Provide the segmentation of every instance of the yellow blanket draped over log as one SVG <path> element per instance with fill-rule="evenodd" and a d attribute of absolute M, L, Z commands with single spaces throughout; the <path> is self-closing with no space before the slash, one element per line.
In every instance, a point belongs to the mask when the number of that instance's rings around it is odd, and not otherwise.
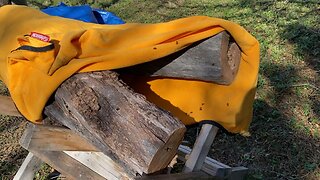
<path fill-rule="evenodd" d="M 230 132 L 239 133 L 246 133 L 252 118 L 254 98 L 257 80 L 259 61 L 259 45 L 256 39 L 249 34 L 245 29 L 234 23 L 222 19 L 199 16 L 184 18 L 164 23 L 152 24 L 101 25 L 89 23 L 47 15 L 35 9 L 21 6 L 2 6 L 0 10 L 0 79 L 6 84 L 15 103 L 20 112 L 29 120 L 36 123 L 40 123 L 43 109 L 48 99 L 62 82 L 75 73 L 84 72 L 115 69 L 134 65 L 157 59 L 180 50 L 197 41 L 214 35 L 224 30 L 230 33 L 241 48 L 241 61 L 238 73 L 233 83 L 229 86 L 218 85 L 213 83 L 190 80 L 159 78 L 136 77 L 131 85 L 137 91 L 146 95 L 148 100 L 169 111 L 187 125 L 193 124 L 205 120 L 213 120 L 221 125 Z M 31 31 L 50 36 L 50 41 L 46 42 L 30 36 Z"/>

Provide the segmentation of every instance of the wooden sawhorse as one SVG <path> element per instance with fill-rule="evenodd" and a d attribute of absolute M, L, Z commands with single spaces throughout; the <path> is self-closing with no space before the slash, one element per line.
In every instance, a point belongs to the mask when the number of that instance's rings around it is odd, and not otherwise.
<path fill-rule="evenodd" d="M 68 178 L 73 179 L 139 179 L 143 180 L 154 179 L 182 179 L 222 179 L 239 180 L 244 178 L 248 171 L 246 167 L 231 167 L 215 160 L 207 156 L 218 130 L 215 126 L 208 124 L 203 125 L 194 145 L 193 149 L 186 146 L 180 145 L 177 153 L 178 159 L 185 162 L 182 172 L 173 174 L 148 175 L 140 177 L 129 177 L 118 164 L 114 163 L 109 157 L 100 152 L 93 146 L 85 140 L 67 128 L 54 126 L 29 124 L 20 140 L 20 144 L 29 151 L 28 155 L 15 176 L 14 180 L 24 180 L 33 179 L 35 173 L 39 168 L 41 163 L 44 162 L 56 169 Z M 10 97 L 0 96 L 0 114 L 16 116 L 21 116 L 14 105 Z"/>

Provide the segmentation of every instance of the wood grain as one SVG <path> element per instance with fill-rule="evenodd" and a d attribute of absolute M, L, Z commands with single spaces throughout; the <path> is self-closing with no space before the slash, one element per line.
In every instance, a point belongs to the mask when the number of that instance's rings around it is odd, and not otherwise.
<path fill-rule="evenodd" d="M 29 124 L 20 140 L 20 145 L 26 149 L 28 149 L 31 147 L 43 151 L 97 151 L 95 147 L 84 140 L 69 129 L 61 127 L 50 126 L 44 125 L 39 125 Z"/>
<path fill-rule="evenodd" d="M 129 174 L 148 174 L 159 170 L 166 167 L 170 162 L 174 156 L 183 137 L 185 130 L 185 126 L 177 119 L 172 117 L 168 112 L 161 109 L 146 100 L 144 96 L 135 93 L 119 80 L 116 73 L 108 71 L 103 72 L 83 73 L 75 75 L 65 81 L 57 91 L 55 95 L 55 102 L 46 108 L 45 112 L 50 118 L 55 119 L 71 129 L 112 159 L 118 164 L 126 169 Z"/>
<path fill-rule="evenodd" d="M 201 129 L 199 136 L 198 136 L 194 145 L 191 153 L 188 159 L 185 164 L 185 166 L 183 172 L 188 172 L 197 171 L 201 170 L 201 169 L 210 149 L 211 149 L 211 146 L 219 128 L 210 124 L 204 124 Z"/>
<path fill-rule="evenodd" d="M 17 172 L 14 177 L 13 180 L 33 180 L 36 172 L 39 170 L 40 166 L 43 162 L 37 157 L 30 152 L 29 152 L 27 156 Z"/>
<path fill-rule="evenodd" d="M 237 73 L 239 67 L 241 55 L 240 49 L 235 42 L 230 41 L 229 34 L 224 31 L 216 35 L 207 39 L 197 42 L 190 46 L 180 51 L 160 59 L 146 63 L 122 69 L 118 71 L 122 74 L 132 73 L 130 74 L 144 75 L 154 77 L 166 77 L 184 79 L 189 79 L 205 81 L 226 85 L 231 84 Z"/>

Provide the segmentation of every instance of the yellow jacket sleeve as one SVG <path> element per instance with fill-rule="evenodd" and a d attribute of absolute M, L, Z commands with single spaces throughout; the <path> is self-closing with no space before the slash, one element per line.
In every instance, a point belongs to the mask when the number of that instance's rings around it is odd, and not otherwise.
<path fill-rule="evenodd" d="M 259 45 L 256 39 L 237 24 L 221 19 L 199 16 L 184 18 L 164 23 L 150 24 L 100 25 L 46 15 L 39 11 L 31 8 L 20 6 L 5 6 L 0 8 L 0 77 L 8 87 L 11 95 L 19 111 L 29 120 L 37 123 L 41 122 L 42 111 L 48 99 L 60 84 L 74 73 L 115 69 L 134 65 L 154 60 L 180 50 L 195 42 L 213 35 L 225 30 L 231 34 L 240 47 L 242 52 L 239 70 L 234 82 L 229 86 L 224 86 L 211 83 L 191 80 L 139 77 L 135 77 L 134 84 L 127 81 L 136 91 L 146 95 L 148 99 L 161 107 L 170 111 L 187 125 L 196 123 L 205 120 L 211 120 L 220 124 L 230 132 L 247 132 L 252 116 L 252 107 L 256 86 L 259 62 Z M 40 34 L 40 38 L 31 33 Z"/>

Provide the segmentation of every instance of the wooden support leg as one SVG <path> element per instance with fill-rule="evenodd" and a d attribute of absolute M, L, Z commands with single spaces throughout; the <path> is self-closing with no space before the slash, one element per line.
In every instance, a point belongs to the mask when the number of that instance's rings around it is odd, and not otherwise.
<path fill-rule="evenodd" d="M 201 168 L 205 160 L 213 142 L 218 130 L 218 128 L 210 124 L 204 124 L 197 139 L 195 143 L 192 151 L 188 159 L 185 164 L 185 166 L 183 172 L 188 172 L 197 171 L 201 170 Z"/>
<path fill-rule="evenodd" d="M 37 157 L 30 152 L 29 153 L 25 159 L 23 163 L 16 174 L 13 180 L 33 180 L 35 173 L 35 172 L 39 170 L 40 166 L 42 163 L 42 161 Z"/>
<path fill-rule="evenodd" d="M 231 167 L 215 160 L 209 157 L 206 157 L 203 165 L 200 170 L 208 174 L 217 179 L 224 179 L 228 176 L 232 169 Z M 179 146 L 178 155 L 178 159 L 184 162 L 186 161 L 186 156 L 187 158 L 190 154 L 192 150 L 192 149 L 186 146 L 182 145 Z"/>

